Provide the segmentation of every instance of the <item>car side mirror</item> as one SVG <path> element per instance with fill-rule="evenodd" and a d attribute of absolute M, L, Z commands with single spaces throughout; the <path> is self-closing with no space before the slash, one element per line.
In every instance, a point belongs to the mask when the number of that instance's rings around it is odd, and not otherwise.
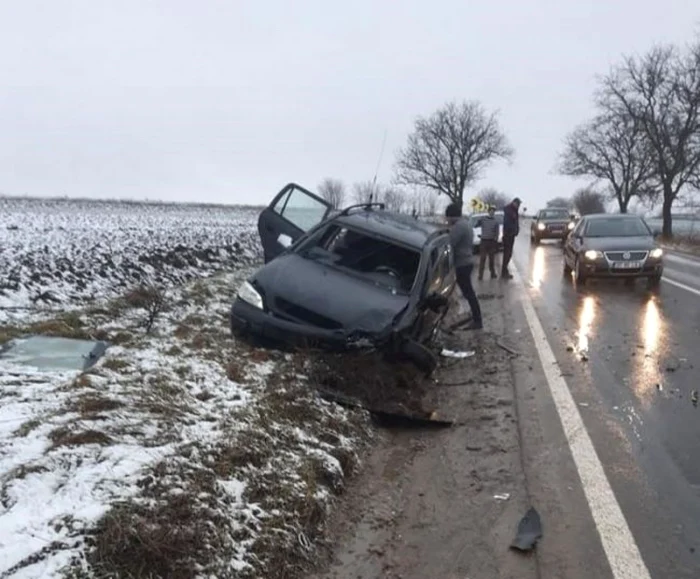
<path fill-rule="evenodd" d="M 448 298 L 443 295 L 436 293 L 432 293 L 427 295 L 423 301 L 423 305 L 427 308 L 435 312 L 439 312 L 443 309 L 448 305 Z"/>

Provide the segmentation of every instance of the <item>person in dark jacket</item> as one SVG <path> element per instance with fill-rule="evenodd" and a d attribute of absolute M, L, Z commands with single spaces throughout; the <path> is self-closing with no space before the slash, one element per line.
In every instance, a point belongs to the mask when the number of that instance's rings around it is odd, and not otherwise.
<path fill-rule="evenodd" d="M 457 282 L 463 295 L 469 304 L 472 316 L 471 321 L 464 329 L 477 330 L 482 329 L 482 315 L 479 302 L 471 280 L 473 268 L 473 229 L 469 219 L 462 217 L 462 209 L 461 204 L 453 203 L 447 207 L 445 214 L 450 228 L 450 241 L 453 251 Z"/>
<path fill-rule="evenodd" d="M 492 280 L 497 278 L 495 267 L 495 256 L 497 249 L 500 225 L 498 221 L 495 217 L 495 207 L 490 206 L 487 215 L 481 221 L 481 241 L 479 251 L 480 255 L 479 264 L 478 279 L 482 281 L 484 272 L 486 259 L 488 258 L 491 276 Z"/>
<path fill-rule="evenodd" d="M 504 207 L 503 242 L 503 249 L 502 270 L 501 275 L 502 279 L 512 279 L 513 276 L 508 272 L 508 266 L 512 257 L 515 238 L 519 232 L 519 209 L 522 201 L 516 197 L 513 201 Z"/>

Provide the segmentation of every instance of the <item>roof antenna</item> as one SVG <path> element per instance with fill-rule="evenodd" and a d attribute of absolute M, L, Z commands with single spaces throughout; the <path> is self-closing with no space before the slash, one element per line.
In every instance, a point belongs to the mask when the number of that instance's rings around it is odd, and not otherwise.
<path fill-rule="evenodd" d="M 381 148 L 379 157 L 372 182 L 372 185 L 370 195 L 369 203 L 371 204 L 373 200 L 376 184 L 378 173 L 380 167 L 384 152 L 386 141 L 388 129 L 385 129 Z"/>

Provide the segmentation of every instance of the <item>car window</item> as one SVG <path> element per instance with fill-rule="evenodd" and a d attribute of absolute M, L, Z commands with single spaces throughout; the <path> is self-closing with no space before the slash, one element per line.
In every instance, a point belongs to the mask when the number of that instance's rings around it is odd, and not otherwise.
<path fill-rule="evenodd" d="M 583 221 L 579 221 L 574 228 L 571 233 L 571 236 L 574 237 L 580 236 L 582 230 L 584 226 L 584 222 Z"/>
<path fill-rule="evenodd" d="M 288 193 L 282 196 L 271 209 L 298 227 L 303 231 L 307 231 L 324 219 L 328 208 L 326 204 L 310 196 L 306 193 L 296 188 L 291 188 Z"/>
<path fill-rule="evenodd" d="M 435 263 L 435 267 L 432 272 L 432 278 L 428 286 L 426 294 L 441 292 L 444 286 L 452 265 L 452 253 L 449 243 L 442 246 L 434 248 L 431 253 L 431 264 Z"/>
<path fill-rule="evenodd" d="M 549 209 L 547 210 L 541 210 L 538 217 L 540 219 L 569 219 L 569 214 L 568 210 L 564 209 Z"/>
<path fill-rule="evenodd" d="M 586 237 L 626 237 L 647 236 L 651 235 L 649 228 L 641 218 L 623 218 L 611 217 L 609 218 L 599 218 L 589 221 L 586 231 Z"/>

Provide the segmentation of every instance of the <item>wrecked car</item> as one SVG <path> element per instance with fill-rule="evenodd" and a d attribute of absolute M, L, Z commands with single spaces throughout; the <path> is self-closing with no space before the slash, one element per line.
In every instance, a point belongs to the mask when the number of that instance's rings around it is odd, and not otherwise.
<path fill-rule="evenodd" d="M 382 204 L 353 205 L 335 213 L 326 200 L 291 182 L 281 190 L 259 217 L 259 231 L 266 263 L 239 288 L 230 315 L 232 332 L 288 345 L 343 350 L 358 348 L 374 348 L 408 358 L 429 373 L 437 364 L 434 354 L 427 348 L 448 308 L 449 297 L 455 286 L 456 279 L 448 231 L 443 227 L 419 221 L 409 216 L 386 211 Z"/>

